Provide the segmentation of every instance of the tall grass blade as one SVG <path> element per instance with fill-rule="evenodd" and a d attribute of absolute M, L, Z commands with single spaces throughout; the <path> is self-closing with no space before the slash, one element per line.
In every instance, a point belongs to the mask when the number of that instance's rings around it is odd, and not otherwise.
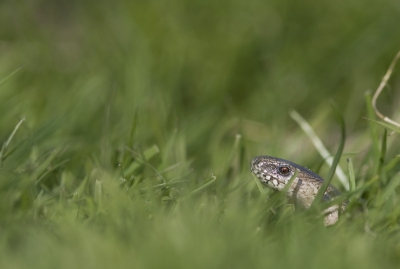
<path fill-rule="evenodd" d="M 351 158 L 347 158 L 348 171 L 349 175 L 350 190 L 351 192 L 355 190 L 356 188 L 355 175 L 354 170 L 353 163 Z"/>
<path fill-rule="evenodd" d="M 330 169 L 328 173 L 312 204 L 312 208 L 313 207 L 321 201 L 323 196 L 333 177 L 335 173 L 336 168 L 340 160 L 344 147 L 346 136 L 346 132 L 344 120 L 341 114 L 337 108 L 333 103 L 332 105 L 333 111 L 338 121 L 340 129 L 341 133 L 340 131 L 341 136 L 340 137 L 338 149 L 336 153 Z"/>
<path fill-rule="evenodd" d="M 319 138 L 315 133 L 312 128 L 307 122 L 300 114 L 295 111 L 290 111 L 290 115 L 300 126 L 310 139 L 316 148 L 327 164 L 331 167 L 333 166 L 333 159 L 331 155 L 323 144 L 321 140 Z M 349 190 L 349 182 L 346 175 L 340 167 L 341 166 L 337 166 L 337 168 L 335 171 L 338 178 L 346 190 Z"/>

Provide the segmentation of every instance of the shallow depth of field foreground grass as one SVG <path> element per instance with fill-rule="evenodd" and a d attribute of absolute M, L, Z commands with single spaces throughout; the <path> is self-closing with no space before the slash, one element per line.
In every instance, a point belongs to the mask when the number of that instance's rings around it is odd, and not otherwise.
<path fill-rule="evenodd" d="M 33 0 L 29 4 L 18 1 L 1 1 L 0 7 L 0 142 L 0 268 L 397 268 L 400 263 L 400 198 L 398 193 L 400 180 L 400 131 L 392 125 L 382 125 L 372 109 L 371 99 L 391 61 L 400 48 L 400 36 L 396 30 L 400 16 L 400 3 L 396 0 L 370 1 L 277 1 L 178 0 L 168 1 L 59 1 Z M 339 165 L 349 179 L 348 158 L 352 161 L 356 187 L 347 192 L 335 175 L 333 182 L 351 202 L 336 225 L 326 228 L 318 212 L 298 209 L 281 195 L 265 187 L 260 190 L 251 174 L 249 165 L 252 158 L 262 154 L 282 157 L 306 166 L 326 178 L 330 169 L 301 128 L 290 116 L 296 110 L 312 127 L 332 155 L 336 153 L 342 138 L 346 140 Z M 388 84 L 378 99 L 377 106 L 383 114 L 400 121 L 400 65 L 396 65 Z M 341 136 L 341 125 L 335 116 L 332 102 L 345 121 L 346 137 Z"/>

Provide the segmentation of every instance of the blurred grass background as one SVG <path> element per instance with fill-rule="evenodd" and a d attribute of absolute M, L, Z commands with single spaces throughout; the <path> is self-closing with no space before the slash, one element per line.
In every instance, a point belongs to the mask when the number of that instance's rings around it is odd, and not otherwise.
<path fill-rule="evenodd" d="M 5 0 L 0 3 L 0 139 L 5 143 L 21 118 L 27 117 L 2 153 L 0 176 L 0 268 L 111 268 L 133 267 L 138 268 L 286 268 L 290 267 L 303 268 L 396 268 L 400 261 L 399 226 L 400 209 L 396 192 L 400 176 L 398 132 L 385 138 L 383 128 L 362 118 L 372 116 L 367 102 L 400 47 L 399 23 L 400 3 L 394 0 L 370 1 L 248 1 L 183 1 L 60 1 L 37 0 L 26 2 Z M 294 212 L 294 208 L 283 199 L 271 206 L 254 184 L 249 167 L 252 157 L 263 154 L 283 157 L 307 166 L 325 176 L 329 169 L 302 131 L 289 116 L 290 110 L 296 110 L 306 118 L 332 153 L 336 151 L 340 132 L 329 103 L 332 99 L 341 111 L 347 126 L 345 157 L 353 157 L 358 190 L 340 223 L 327 229 L 311 214 Z M 396 69 L 389 85 L 379 98 L 378 106 L 383 113 L 400 121 L 400 76 Z M 346 170 L 346 160 L 342 157 L 341 165 Z M 267 188 L 268 195 L 276 195 Z"/>

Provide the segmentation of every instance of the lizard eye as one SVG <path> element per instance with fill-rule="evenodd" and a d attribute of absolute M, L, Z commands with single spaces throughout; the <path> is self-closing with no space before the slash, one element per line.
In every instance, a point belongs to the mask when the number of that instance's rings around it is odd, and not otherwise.
<path fill-rule="evenodd" d="M 289 174 L 290 172 L 290 168 L 287 166 L 280 166 L 278 169 L 281 174 L 284 175 L 284 176 Z"/>

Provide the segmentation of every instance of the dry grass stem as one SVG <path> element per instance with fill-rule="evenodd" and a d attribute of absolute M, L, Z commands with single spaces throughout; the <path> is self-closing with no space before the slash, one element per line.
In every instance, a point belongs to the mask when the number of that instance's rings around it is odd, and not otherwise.
<path fill-rule="evenodd" d="M 386 73 L 381 82 L 372 99 L 372 105 L 374 110 L 378 117 L 379 117 L 383 120 L 398 127 L 400 127 L 399 123 L 385 116 L 381 113 L 379 111 L 376 106 L 376 101 L 385 86 L 386 86 L 389 79 L 397 62 L 400 57 L 400 51 L 399 51 L 394 58 L 391 63 Z"/>

